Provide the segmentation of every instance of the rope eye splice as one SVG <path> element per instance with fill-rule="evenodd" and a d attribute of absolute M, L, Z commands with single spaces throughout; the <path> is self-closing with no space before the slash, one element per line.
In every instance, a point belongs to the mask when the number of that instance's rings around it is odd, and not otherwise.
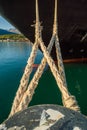
<path fill-rule="evenodd" d="M 55 6 L 54 17 L 53 32 L 52 37 L 47 48 L 46 47 L 42 39 L 42 34 L 41 36 L 42 29 L 40 21 L 39 14 L 38 0 L 36 0 L 36 16 L 35 33 L 35 42 L 32 48 L 32 51 L 29 58 L 26 66 L 25 69 L 24 73 L 20 82 L 20 84 L 18 90 L 14 99 L 13 104 L 9 117 L 10 117 L 16 113 L 17 112 L 23 110 L 28 107 L 29 104 L 33 97 L 34 93 L 35 90 L 38 84 L 40 78 L 46 65 L 47 62 L 49 65 L 53 75 L 62 94 L 63 105 L 66 107 L 67 107 L 76 111 L 80 112 L 80 109 L 74 96 L 71 95 L 68 91 L 66 80 L 64 68 L 63 62 L 61 54 L 61 51 L 59 43 L 58 32 L 57 12 L 57 0 L 55 0 Z M 43 59 L 42 59 L 41 63 L 37 69 L 37 70 L 32 79 L 30 83 L 29 82 L 29 78 L 31 73 L 33 69 L 32 66 L 34 62 L 36 54 L 37 54 L 38 46 L 40 45 L 41 48 L 44 55 Z M 57 57 L 58 64 L 57 65 L 59 66 L 56 66 L 51 56 L 50 55 L 51 49 L 52 51 L 53 44 L 55 44 Z"/>

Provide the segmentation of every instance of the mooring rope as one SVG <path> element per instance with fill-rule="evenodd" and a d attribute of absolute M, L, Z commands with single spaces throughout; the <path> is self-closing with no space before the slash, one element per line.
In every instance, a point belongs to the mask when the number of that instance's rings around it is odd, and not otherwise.
<path fill-rule="evenodd" d="M 58 31 L 57 24 L 57 0 L 55 0 L 55 13 L 53 29 L 53 34 L 50 42 L 48 46 L 48 48 L 46 48 L 42 39 L 42 35 L 41 34 L 42 30 L 41 25 L 39 21 L 39 15 L 38 4 L 38 0 L 36 0 L 36 16 L 35 33 L 35 42 L 33 46 L 31 54 L 29 58 L 28 63 L 25 69 L 24 74 L 21 80 L 18 91 L 14 100 L 12 108 L 10 115 L 11 116 L 17 112 L 22 110 L 28 107 L 28 105 L 32 99 L 35 90 L 38 84 L 40 78 L 46 65 L 46 61 L 50 67 L 50 68 L 60 90 L 63 98 L 63 104 L 64 106 L 74 110 L 76 111 L 80 111 L 80 109 L 74 96 L 71 95 L 68 91 L 65 75 L 65 73 L 62 59 L 61 52 L 59 44 L 58 36 L 57 31 Z M 33 68 L 32 68 L 38 48 L 38 46 L 39 44 L 41 48 L 44 55 L 44 57 L 41 62 L 41 63 L 38 68 L 35 74 L 30 83 L 29 82 L 29 78 L 29 77 L 31 73 Z M 54 43 L 55 43 L 57 56 L 58 64 L 58 69 L 50 55 L 51 50 Z M 29 83 L 29 85 L 27 84 Z"/>
<path fill-rule="evenodd" d="M 49 57 L 49 52 L 46 51 L 48 50 L 46 50 L 43 42 L 41 40 L 40 43 L 42 50 L 44 53 L 44 55 L 47 61 L 54 76 L 56 80 L 57 84 L 58 85 L 61 92 L 63 96 L 64 100 L 63 102 L 65 107 L 67 107 L 74 110 L 78 111 L 80 110 L 78 106 L 74 96 L 70 95 L 66 86 L 64 86 L 63 82 L 60 77 L 61 77 L 58 71 L 57 70 L 57 69 L 54 62 L 50 56 Z M 43 61 L 41 65 L 40 63 L 40 66 L 33 78 L 29 85 L 27 90 L 24 94 L 21 102 L 17 110 L 18 111 L 25 110 L 23 109 L 27 108 L 28 105 L 32 99 L 32 98 L 34 94 L 34 92 L 37 86 L 39 78 L 41 77 L 42 72 L 44 68 L 41 67 L 45 67 L 45 62 L 43 65 Z"/>
<path fill-rule="evenodd" d="M 27 88 L 29 82 L 29 78 L 31 73 L 33 69 L 33 67 L 32 67 L 34 63 L 35 58 L 37 53 L 39 43 L 38 42 L 38 37 L 41 37 L 41 29 L 42 29 L 40 25 L 39 18 L 38 5 L 38 1 L 36 1 L 36 17 L 35 32 L 35 42 L 32 48 L 32 50 L 26 66 L 25 69 L 24 73 L 21 79 L 19 87 L 15 97 L 13 103 L 10 114 L 9 116 L 10 116 L 16 113 L 18 107 L 22 98 L 22 97 L 24 94 Z"/>
<path fill-rule="evenodd" d="M 10 115 L 10 116 L 15 114 L 16 112 L 20 110 L 19 107 L 20 109 L 19 105 L 21 106 L 21 111 L 23 108 L 22 106 L 24 106 L 19 104 L 23 104 L 21 102 L 21 101 L 25 92 L 27 88 L 27 86 L 22 86 L 24 87 L 20 86 L 19 87 L 19 88 L 17 92 L 16 96 L 14 100 L 14 104 L 13 102 L 14 106 L 13 104 L 12 109 Z M 46 61 L 45 57 L 44 57 L 41 62 L 41 63 L 38 68 L 36 72 L 28 87 L 29 90 L 27 91 L 31 91 L 31 87 L 29 87 L 29 86 L 33 86 L 34 85 L 35 88 L 35 85 L 36 85 L 37 88 L 37 84 L 33 84 L 36 82 L 35 81 L 38 83 L 39 80 L 41 76 L 46 65 Z M 49 54 L 51 52 L 52 48 L 55 38 L 55 37 L 54 35 L 51 39 L 50 43 L 49 43 L 48 48 Z M 31 101 L 30 97 L 28 102 Z M 26 68 L 28 66 L 27 64 Z M 28 85 L 27 83 L 26 85 Z"/>
<path fill-rule="evenodd" d="M 37 69 L 37 70 L 32 79 L 29 85 L 27 90 L 23 96 L 22 101 L 21 101 L 19 106 L 17 110 L 16 111 L 24 110 L 26 107 L 27 109 L 27 107 L 32 99 L 36 88 L 38 84 L 40 78 L 46 65 L 47 62 L 44 56 L 38 68 Z M 53 36 L 51 40 L 49 45 L 48 46 L 48 50 L 50 54 L 54 41 L 55 37 L 55 36 Z"/>
<path fill-rule="evenodd" d="M 18 109 L 17 109 L 21 101 L 23 96 L 26 91 L 28 86 L 29 80 L 30 75 L 33 69 L 33 67 L 32 67 L 34 63 L 35 58 L 37 53 L 39 43 L 38 42 L 38 37 L 42 37 L 41 33 L 42 29 L 41 24 L 39 21 L 39 16 L 38 5 L 38 1 L 36 0 L 36 17 L 35 32 L 35 42 L 32 48 L 32 50 L 26 66 L 25 69 L 24 73 L 21 79 L 19 87 L 15 97 L 13 103 L 9 117 L 17 112 Z M 51 48 L 50 45 L 49 47 Z"/>
<path fill-rule="evenodd" d="M 55 44 L 56 50 L 57 60 L 58 64 L 57 62 L 58 66 L 58 70 L 59 72 L 64 85 L 67 87 L 67 85 L 65 73 L 63 62 L 62 56 L 61 55 L 61 51 L 58 38 L 56 38 Z"/>
<path fill-rule="evenodd" d="M 58 22 L 57 18 L 58 20 L 57 15 L 58 17 L 57 12 L 58 11 L 57 8 L 58 5 L 57 0 L 55 0 L 55 6 L 54 19 L 53 32 L 54 35 L 56 36 L 55 41 L 56 54 L 57 58 L 58 71 L 59 71 L 61 78 L 65 86 L 67 86 L 66 78 L 65 73 L 63 62 L 62 55 L 61 56 L 61 51 L 59 42 L 58 33 Z"/>
<path fill-rule="evenodd" d="M 12 112 L 9 114 L 14 115 L 12 113 L 15 113 L 17 109 L 17 108 L 19 105 L 23 95 L 24 95 L 25 91 L 26 91 L 29 80 L 30 75 L 33 69 L 32 65 L 34 64 L 35 57 L 37 53 L 38 47 L 38 43 L 35 42 L 35 43 L 32 48 L 32 51 L 29 58 L 26 66 L 25 69 L 24 73 L 21 79 L 19 87 L 14 100 L 13 103 L 11 111 Z"/>
<path fill-rule="evenodd" d="M 48 64 L 49 64 L 51 70 L 53 75 L 54 75 L 55 79 L 60 90 L 63 96 L 64 100 L 63 102 L 65 107 L 70 107 L 68 108 L 72 109 L 76 111 L 80 111 L 80 109 L 74 96 L 71 95 L 68 91 L 67 87 L 65 86 L 64 85 L 60 75 L 55 64 L 53 60 L 49 54 L 42 40 L 43 39 L 39 39 L 40 45 L 46 59 Z M 69 99 L 69 104 L 68 102 Z"/>

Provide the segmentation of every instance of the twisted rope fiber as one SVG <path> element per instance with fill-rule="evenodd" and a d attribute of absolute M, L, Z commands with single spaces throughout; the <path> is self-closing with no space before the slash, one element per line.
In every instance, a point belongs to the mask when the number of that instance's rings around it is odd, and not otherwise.
<path fill-rule="evenodd" d="M 57 15 L 57 5 L 58 1 L 56 0 L 55 1 L 55 7 L 54 11 L 55 9 L 54 14 L 54 20 L 53 31 L 53 35 L 54 33 L 56 37 L 55 41 L 55 45 L 56 51 L 57 60 L 58 64 L 57 62 L 58 68 L 58 70 L 59 72 L 64 85 L 67 86 L 66 78 L 64 68 L 62 57 L 61 52 L 59 41 L 58 34 L 58 22 L 57 18 L 58 20 Z"/>
<path fill-rule="evenodd" d="M 25 92 L 29 81 L 29 77 L 32 71 L 33 67 L 32 66 L 34 62 L 35 58 L 38 48 L 38 37 L 41 37 L 41 33 L 42 29 L 41 24 L 39 21 L 39 17 L 38 4 L 38 0 L 36 0 L 36 17 L 35 32 L 35 44 L 33 46 L 31 54 L 29 58 L 27 68 L 26 66 L 25 71 L 20 83 L 18 91 L 14 100 L 12 108 L 9 116 L 13 115 L 14 114 L 15 114 L 17 107 L 18 107 L 22 97 L 24 95 L 24 91 Z"/>
<path fill-rule="evenodd" d="M 72 97 L 68 92 L 68 91 L 65 86 L 61 85 L 63 84 L 63 82 L 60 77 L 59 73 L 58 73 L 56 68 L 55 68 L 57 66 L 54 66 L 54 69 L 54 70 L 53 69 L 51 71 L 54 71 L 54 72 L 53 73 L 55 77 L 58 77 L 58 81 L 57 78 L 55 78 L 57 82 L 58 86 L 59 86 L 64 98 L 64 104 L 65 106 L 74 110 L 80 111 L 79 110 L 79 106 L 78 108 L 77 103 L 73 95 Z M 22 101 L 19 106 L 18 111 L 22 109 L 22 110 L 26 108 L 28 105 L 28 104 L 31 100 L 34 93 L 34 91 L 38 83 L 38 77 L 36 76 L 34 76 L 34 77 L 28 88 L 28 89 L 25 93 L 23 98 Z M 38 75 L 39 77 L 39 74 L 40 70 L 38 68 L 39 72 L 38 70 Z M 54 62 L 50 63 L 50 65 L 50 67 L 52 63 L 53 64 L 53 63 Z M 52 64 L 52 68 L 53 68 L 53 65 Z M 49 62 L 47 59 L 48 63 L 49 63 Z M 55 70 L 56 69 L 56 73 Z"/>
<path fill-rule="evenodd" d="M 58 70 L 60 75 L 63 82 L 63 85 L 67 87 L 67 85 L 65 73 L 63 62 L 61 52 L 61 48 L 60 47 L 58 35 L 56 35 L 55 47 L 56 49 L 57 60 L 58 64 L 57 62 L 58 66 Z M 64 105 L 64 107 L 65 105 L 66 107 L 65 102 L 63 95 L 62 96 L 62 101 Z"/>
<path fill-rule="evenodd" d="M 40 65 L 39 66 L 35 74 L 34 75 L 34 76 L 31 81 L 26 92 L 25 92 L 23 97 L 17 110 L 16 111 L 16 112 L 19 111 L 23 110 L 28 107 L 29 104 L 33 97 L 34 93 L 35 90 L 38 84 L 40 78 L 42 74 L 47 62 L 46 61 L 45 57 L 43 57 L 43 58 Z M 49 53 L 51 52 L 52 48 L 55 38 L 55 36 L 52 36 L 52 37 L 47 49 L 48 49 Z"/>
<path fill-rule="evenodd" d="M 65 73 L 63 62 L 62 58 L 61 51 L 58 38 L 56 35 L 55 45 L 56 49 L 57 60 L 58 62 L 58 70 L 59 72 L 64 85 L 65 86 L 67 87 L 67 85 Z"/>
<path fill-rule="evenodd" d="M 57 18 L 58 20 L 57 15 L 57 0 L 55 0 L 55 7 L 54 11 L 55 9 L 54 14 L 54 20 L 53 31 L 53 35 L 54 33 L 56 37 L 55 42 L 56 53 L 57 59 L 58 70 L 61 78 L 63 82 L 63 85 L 66 86 L 67 86 L 67 84 L 65 74 L 63 62 L 62 58 L 61 51 L 59 43 L 58 32 L 58 23 Z"/>
<path fill-rule="evenodd" d="M 38 5 L 38 1 L 36 0 L 36 17 L 35 32 L 35 44 L 33 46 L 31 54 L 29 58 L 27 66 L 26 65 L 25 71 L 20 83 L 19 88 L 15 97 L 11 111 L 9 116 L 13 115 L 13 113 L 14 115 L 17 109 L 17 107 L 18 107 L 22 97 L 24 95 L 24 91 L 25 92 L 29 81 L 29 77 L 32 71 L 33 67 L 32 66 L 34 62 L 35 58 L 38 48 L 38 40 L 37 40 L 40 35 L 41 37 L 41 31 L 39 19 Z"/>
<path fill-rule="evenodd" d="M 51 58 L 50 60 L 51 56 L 50 58 L 48 57 L 48 61 L 47 59 L 48 63 L 50 63 L 50 65 L 52 73 L 53 71 L 54 77 L 58 77 L 58 81 L 59 80 L 58 82 L 56 78 L 55 78 L 57 82 L 58 86 L 61 86 L 64 87 L 63 89 L 64 89 L 63 91 L 60 87 L 60 89 L 61 91 L 63 95 L 64 95 L 64 91 L 66 95 L 65 96 L 63 96 L 65 100 L 66 101 L 65 104 L 64 103 L 65 106 L 75 110 L 79 110 L 80 109 L 76 106 L 76 102 L 74 96 L 70 96 L 67 90 L 67 89 L 64 88 L 66 87 L 62 86 L 61 84 L 62 84 L 62 81 L 59 74 L 58 73 L 55 65 L 53 62 L 53 61 Z M 35 75 L 33 79 L 32 78 L 32 82 L 30 82 L 30 84 L 27 90 L 24 95 L 23 99 L 22 100 L 22 104 L 21 102 L 17 110 L 18 111 L 22 109 L 22 110 L 26 108 L 28 105 L 28 104 L 31 100 L 34 93 L 34 90 L 38 83 L 38 79 L 40 79 L 38 77 L 40 73 L 40 69 L 41 70 L 43 66 L 39 67 L 39 68 L 36 74 L 38 74 L 38 76 Z M 46 52 L 46 47 L 42 45 L 44 44 L 43 43 L 41 39 L 40 42 L 40 44 L 43 51 L 45 53 L 47 53 L 47 55 L 50 55 L 48 54 L 50 53 Z M 54 71 L 53 68 L 52 70 L 53 66 L 52 68 L 51 65 L 53 65 L 54 64 Z M 69 99 L 69 105 L 68 106 L 66 102 L 67 102 L 68 102 Z M 44 67 L 45 66 L 44 62 L 40 62 L 43 63 Z M 43 69 L 41 72 L 42 74 Z M 73 107 L 74 104 L 74 109 Z M 44 48 L 45 50 L 43 50 Z M 49 62 L 51 62 L 53 63 L 51 63 Z M 73 99 L 73 103 L 72 101 Z"/>
<path fill-rule="evenodd" d="M 28 63 L 29 63 L 25 70 L 25 75 L 23 75 L 21 82 L 20 81 L 21 86 L 19 90 L 19 94 L 17 96 L 19 97 L 15 100 L 16 102 L 16 106 L 14 102 L 14 104 L 10 115 L 13 115 L 14 113 L 24 109 L 28 106 L 28 104 L 31 100 L 33 96 L 34 92 L 35 89 L 38 83 L 39 79 L 41 76 L 44 68 L 46 64 L 47 61 L 53 74 L 56 80 L 57 84 L 58 85 L 61 92 L 62 93 L 63 101 L 64 106 L 70 108 L 74 110 L 80 111 L 80 110 L 79 106 L 78 106 L 74 96 L 70 95 L 70 93 L 68 91 L 66 82 L 64 69 L 63 66 L 62 58 L 59 44 L 57 34 L 57 5 L 57 0 L 55 2 L 55 16 L 53 32 L 53 36 L 54 36 L 54 33 L 56 37 L 55 42 L 57 57 L 57 58 L 59 62 L 58 64 L 59 72 L 58 71 L 55 64 L 53 60 L 50 56 L 48 52 L 46 46 L 45 48 L 43 41 L 42 43 L 41 30 L 42 30 L 41 27 L 39 20 L 38 4 L 38 0 L 36 0 L 36 18 L 35 35 L 36 41 L 34 45 L 36 45 L 34 49 L 35 50 L 32 50 Z M 32 68 L 38 47 L 39 43 L 44 54 L 44 57 L 35 75 L 30 83 L 29 87 L 28 85 L 29 80 L 30 72 L 31 74 L 33 68 Z M 48 46 L 49 49 L 50 47 L 49 52 L 53 48 Z M 54 41 L 53 40 L 51 44 L 53 45 Z M 19 102 L 18 99 L 18 98 L 20 98 Z M 21 94 L 21 99 L 20 97 Z M 22 87 L 22 91 L 21 89 Z"/>
<path fill-rule="evenodd" d="M 58 65 L 58 70 L 60 77 L 60 78 L 62 81 L 62 83 L 59 83 L 58 79 L 56 79 L 58 85 L 60 89 L 61 88 L 64 86 L 66 89 L 66 91 L 65 91 L 68 95 L 70 97 L 66 98 L 66 97 L 62 92 L 62 97 L 63 105 L 67 107 L 75 110 L 80 111 L 80 109 L 78 105 L 77 104 L 75 97 L 70 95 L 68 92 L 66 78 L 64 68 L 63 62 L 62 58 L 61 51 L 59 43 L 58 32 L 58 28 L 57 13 L 57 0 L 55 0 L 55 10 L 54 14 L 55 12 L 54 19 L 54 23 L 53 32 L 56 36 L 55 44 L 56 50 L 57 59 Z M 53 64 L 55 69 L 55 67 L 56 67 L 54 63 Z M 56 71 L 53 75 L 55 74 L 56 75 Z M 49 65 L 51 65 L 50 63 Z M 52 69 L 52 65 L 51 68 Z M 54 71 L 56 69 L 53 70 Z M 56 78 L 56 76 L 54 77 Z M 44 46 L 44 43 L 43 44 Z"/>
<path fill-rule="evenodd" d="M 61 51 L 58 38 L 56 35 L 56 39 L 55 44 L 57 57 L 58 65 L 58 69 L 62 82 L 63 80 L 63 84 L 66 88 L 67 86 L 66 78 L 65 74 L 63 62 L 61 54 Z M 62 101 L 64 106 L 70 108 L 73 106 L 74 107 L 76 107 L 76 103 L 75 99 L 76 100 L 74 96 L 71 96 L 67 99 L 64 98 L 64 95 L 62 95 Z M 73 99 L 73 103 L 72 101 Z M 76 109 L 78 108 L 74 108 Z M 61 83 L 61 85 L 62 85 L 62 84 Z M 67 105 L 66 106 L 66 104 L 67 104 Z M 73 105 L 72 106 L 72 104 L 73 104 Z"/>
<path fill-rule="evenodd" d="M 41 48 L 44 54 L 45 58 L 46 58 L 52 72 L 54 76 L 58 86 L 63 96 L 64 100 L 63 103 L 64 101 L 64 106 L 68 108 L 72 109 L 79 112 L 80 110 L 79 105 L 78 107 L 77 101 L 76 101 L 74 96 L 71 95 L 68 91 L 67 87 L 63 85 L 63 82 L 59 73 L 53 60 L 49 54 L 42 40 L 42 39 L 39 38 L 38 40 L 39 40 Z M 68 102 L 69 100 L 69 104 Z"/>
<path fill-rule="evenodd" d="M 29 80 L 29 78 L 33 68 L 32 66 L 34 62 L 35 58 L 38 48 L 38 44 L 36 41 L 32 48 L 32 51 L 29 58 L 26 66 L 25 69 L 24 73 L 21 79 L 19 87 L 14 100 L 13 103 L 12 108 L 10 114 L 10 116 L 14 114 L 16 112 L 17 108 L 19 105 L 23 95 L 24 95 L 25 90 L 26 91 Z"/>

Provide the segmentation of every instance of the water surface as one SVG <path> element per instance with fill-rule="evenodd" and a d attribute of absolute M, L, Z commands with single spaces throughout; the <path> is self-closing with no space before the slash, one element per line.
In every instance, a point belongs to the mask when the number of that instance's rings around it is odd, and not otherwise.
<path fill-rule="evenodd" d="M 32 46 L 28 43 L 19 43 L 21 42 L 15 43 L 15 42 L 13 43 L 0 43 L 0 122 L 1 122 L 6 119 L 10 111 L 14 97 L 20 82 L 21 77 L 24 71 L 25 66 L 27 62 L 27 60 L 30 54 Z M 70 63 L 64 65 L 65 67 L 66 76 L 67 80 L 68 88 L 71 93 L 71 94 L 75 95 L 79 105 L 80 105 L 82 113 L 87 115 L 87 100 L 86 102 L 87 96 L 87 64 L 85 63 Z M 57 104 L 62 105 L 61 94 L 56 84 L 56 82 L 49 68 L 47 71 L 45 71 L 39 82 L 38 88 L 36 90 L 33 99 L 30 104 L 30 105 L 43 104 Z M 42 54 L 39 50 L 36 58 L 35 63 L 40 63 L 41 58 L 42 56 Z M 35 69 L 32 74 L 35 72 Z M 32 78 L 32 76 L 30 77 Z"/>

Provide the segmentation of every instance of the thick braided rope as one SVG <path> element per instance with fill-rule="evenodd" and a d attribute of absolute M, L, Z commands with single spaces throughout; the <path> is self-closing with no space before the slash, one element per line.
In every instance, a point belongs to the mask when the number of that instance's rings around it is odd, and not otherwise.
<path fill-rule="evenodd" d="M 32 48 L 32 51 L 29 58 L 26 66 L 25 69 L 24 73 L 20 82 L 20 84 L 17 92 L 15 98 L 13 102 L 13 105 L 11 110 L 10 115 L 13 115 L 15 112 L 20 103 L 21 99 L 23 95 L 26 90 L 29 80 L 29 78 L 33 68 L 32 66 L 34 62 L 35 58 L 38 48 L 38 44 L 36 43 L 35 43 Z"/>
<path fill-rule="evenodd" d="M 66 88 L 67 86 L 67 85 L 65 73 L 63 62 L 61 53 L 61 49 L 60 48 L 58 36 L 56 35 L 55 45 L 56 49 L 57 60 L 58 68 L 59 73 L 62 81 L 63 81 L 63 84 Z M 62 96 L 62 101 L 64 106 L 66 106 L 66 103 L 64 102 L 69 101 L 67 100 L 65 101 L 63 95 Z M 67 103 L 67 104 L 71 104 L 69 103 Z M 70 97 L 70 99 L 71 99 L 71 98 Z"/>
<path fill-rule="evenodd" d="M 20 83 L 19 88 L 15 97 L 11 111 L 9 116 L 13 115 L 13 113 L 14 115 L 17 109 L 17 107 L 18 107 L 22 97 L 24 94 L 24 93 L 26 90 L 29 80 L 29 78 L 33 68 L 32 66 L 34 62 L 36 54 L 38 49 L 38 44 L 39 46 L 38 42 L 37 38 L 38 40 L 38 37 L 41 37 L 41 28 L 39 20 L 39 16 L 38 5 L 38 0 L 36 0 L 36 17 L 35 32 L 35 44 L 33 46 L 32 51 L 29 58 L 28 63 L 25 69 L 25 71 L 23 75 Z"/>
<path fill-rule="evenodd" d="M 57 15 L 57 10 L 58 12 L 57 7 L 57 2 L 59 1 L 55 0 L 55 7 L 54 11 L 55 9 L 54 16 L 54 22 L 53 31 L 53 35 L 54 33 L 56 37 L 55 42 L 56 51 L 57 59 L 58 64 L 57 62 L 58 65 L 58 69 L 62 80 L 65 86 L 67 86 L 65 73 L 64 68 L 62 57 L 61 52 L 59 41 L 58 34 L 58 23 L 57 18 L 58 20 Z"/>
<path fill-rule="evenodd" d="M 64 83 L 62 81 L 60 77 L 60 76 L 57 71 L 57 68 L 56 71 L 57 72 L 55 72 L 55 68 L 53 71 L 52 69 L 54 76 L 57 77 L 58 79 L 58 81 L 57 82 L 58 86 L 62 86 L 62 88 L 60 88 L 61 91 L 64 96 L 63 96 L 67 103 L 68 102 L 67 104 L 66 102 L 66 107 L 68 107 L 74 110 L 79 110 L 79 106 L 78 108 L 77 103 L 74 97 L 75 96 L 70 96 L 70 94 L 69 94 L 67 89 L 65 89 L 67 88 L 62 85 L 60 85 Z M 34 93 L 34 88 L 35 90 L 34 86 L 36 85 L 37 87 L 37 80 L 36 81 L 36 83 L 34 79 L 33 85 L 33 89 L 31 84 L 30 83 L 29 88 L 30 91 L 26 91 L 25 96 L 23 96 L 27 98 L 23 98 L 22 102 L 23 100 L 24 102 L 25 103 L 21 102 L 23 103 L 21 104 L 19 109 L 20 111 L 22 106 L 22 110 L 24 107 L 24 110 L 27 106 L 30 99 L 32 99 L 32 97 Z M 37 78 L 36 76 L 35 78 L 36 80 Z M 54 62 L 51 63 L 52 65 L 53 63 Z M 50 62 L 49 59 L 48 61 Z M 53 64 L 52 66 L 53 69 Z M 55 65 L 54 69 L 55 67 L 56 67 Z M 55 75 L 54 73 L 56 73 Z M 55 77 L 56 80 L 57 80 L 56 78 Z"/>
<path fill-rule="evenodd" d="M 54 26 L 53 26 L 53 33 L 56 35 L 56 39 L 55 39 L 56 55 L 57 55 L 58 72 L 59 71 L 60 76 L 64 86 L 67 88 L 66 76 L 65 76 L 64 65 L 63 65 L 63 60 L 62 60 L 61 49 L 60 49 L 59 38 L 58 38 L 58 21 L 57 21 L 57 0 L 55 0 L 55 15 L 54 15 Z M 71 98 L 72 97 L 68 98 L 68 100 L 65 100 L 64 95 L 62 94 L 62 101 L 64 106 L 68 106 L 69 107 L 68 105 L 70 104 L 71 101 L 69 101 L 69 100 L 72 100 L 72 98 L 74 98 L 74 97 Z M 60 87 L 63 87 L 61 86 L 62 84 L 60 84 Z M 75 103 L 73 102 L 73 107 Z M 73 101 L 75 101 L 75 99 L 73 99 Z M 67 103 L 67 102 L 69 102 Z M 66 105 L 67 104 L 67 105 Z M 72 104 L 71 104 L 72 105 Z"/>
<path fill-rule="evenodd" d="M 53 60 L 50 56 L 43 42 L 42 43 L 42 39 L 38 39 L 40 43 L 41 48 L 47 61 L 54 76 L 58 86 L 62 94 L 64 99 L 65 107 L 67 107 L 76 111 L 80 111 L 80 109 L 74 96 L 70 95 L 70 93 L 68 91 L 67 87 L 64 86 L 63 82 L 59 73 Z"/>
<path fill-rule="evenodd" d="M 40 25 L 39 18 L 38 4 L 38 0 L 36 0 L 36 17 L 35 32 L 35 44 L 33 46 L 32 51 L 29 58 L 27 66 L 26 65 L 25 71 L 23 75 L 20 83 L 19 88 L 15 97 L 11 111 L 9 116 L 10 116 L 16 113 L 17 107 L 18 107 L 22 97 L 23 96 L 25 91 L 26 91 L 27 86 L 29 82 L 29 78 L 33 68 L 32 66 L 34 62 L 36 54 L 38 49 L 38 44 L 39 46 L 38 41 L 38 37 L 41 37 L 41 31 L 42 29 Z"/>
<path fill-rule="evenodd" d="M 67 89 L 64 85 L 63 82 L 61 84 L 62 79 L 61 81 L 61 77 L 62 76 L 58 75 L 57 71 L 55 71 L 53 70 L 56 70 L 54 69 L 58 70 L 55 68 L 56 67 L 52 60 L 53 59 L 50 59 L 51 57 L 48 55 L 47 54 L 50 54 L 47 52 L 47 53 L 46 52 L 46 48 L 43 47 L 45 47 L 44 44 L 41 43 L 43 43 L 41 39 L 40 44 L 42 44 L 41 49 L 42 47 L 43 53 L 45 49 L 45 52 L 47 56 L 48 57 L 47 61 L 48 59 L 49 65 L 51 60 L 51 64 L 52 63 L 50 66 L 52 73 L 54 71 L 54 72 L 53 75 L 54 73 L 54 77 L 57 76 L 59 76 L 60 82 L 59 83 L 57 82 L 58 85 L 62 93 L 63 97 L 66 102 L 64 102 L 65 104 L 64 103 L 65 106 L 73 109 L 74 106 L 75 111 L 77 109 L 78 111 L 79 107 L 77 106 L 76 105 L 76 101 L 73 97 L 75 96 L 70 96 Z M 38 0 L 36 0 L 36 15 L 37 13 L 36 18 L 36 31 L 35 35 L 36 37 L 36 41 L 38 41 L 38 37 L 39 38 L 41 33 L 41 29 L 39 20 L 38 5 Z M 26 101 L 24 102 L 28 102 L 29 100 L 28 96 L 26 96 Z M 37 82 L 33 82 L 33 86 L 36 84 L 37 87 Z M 66 101 L 67 103 L 69 99 L 70 104 L 69 102 L 69 105 L 67 105 Z M 53 64 L 54 66 L 54 68 L 53 69 L 52 66 L 51 65 Z M 24 108 L 23 104 L 22 103 L 22 108 Z M 56 0 L 56 4 L 57 2 L 57 0 Z M 34 78 L 37 79 L 37 78 L 38 77 Z M 57 32 L 57 27 L 56 30 Z M 56 80 L 57 81 L 57 79 L 55 78 Z M 32 88 L 31 90 L 33 90 Z M 31 92 L 29 93 L 31 94 Z M 65 92 L 65 96 L 64 94 Z M 31 97 L 31 95 L 29 96 Z M 61 89 L 62 88 L 64 89 Z"/>
<path fill-rule="evenodd" d="M 64 85 L 65 86 L 67 87 L 67 85 L 65 73 L 63 62 L 62 58 L 61 51 L 58 38 L 56 35 L 55 45 L 56 49 L 57 60 L 58 64 L 58 70 L 59 72 Z"/>
<path fill-rule="evenodd" d="M 15 111 L 17 112 L 23 110 L 28 107 L 29 104 L 33 97 L 34 93 L 35 90 L 38 84 L 40 78 L 42 74 L 47 62 L 46 61 L 45 57 L 43 57 L 43 58 L 40 65 L 39 66 L 31 81 L 26 92 L 25 93 L 23 97 L 17 110 Z M 49 52 L 50 53 L 52 49 L 53 43 L 54 45 L 55 36 L 52 36 L 52 37 L 47 49 Z"/>

